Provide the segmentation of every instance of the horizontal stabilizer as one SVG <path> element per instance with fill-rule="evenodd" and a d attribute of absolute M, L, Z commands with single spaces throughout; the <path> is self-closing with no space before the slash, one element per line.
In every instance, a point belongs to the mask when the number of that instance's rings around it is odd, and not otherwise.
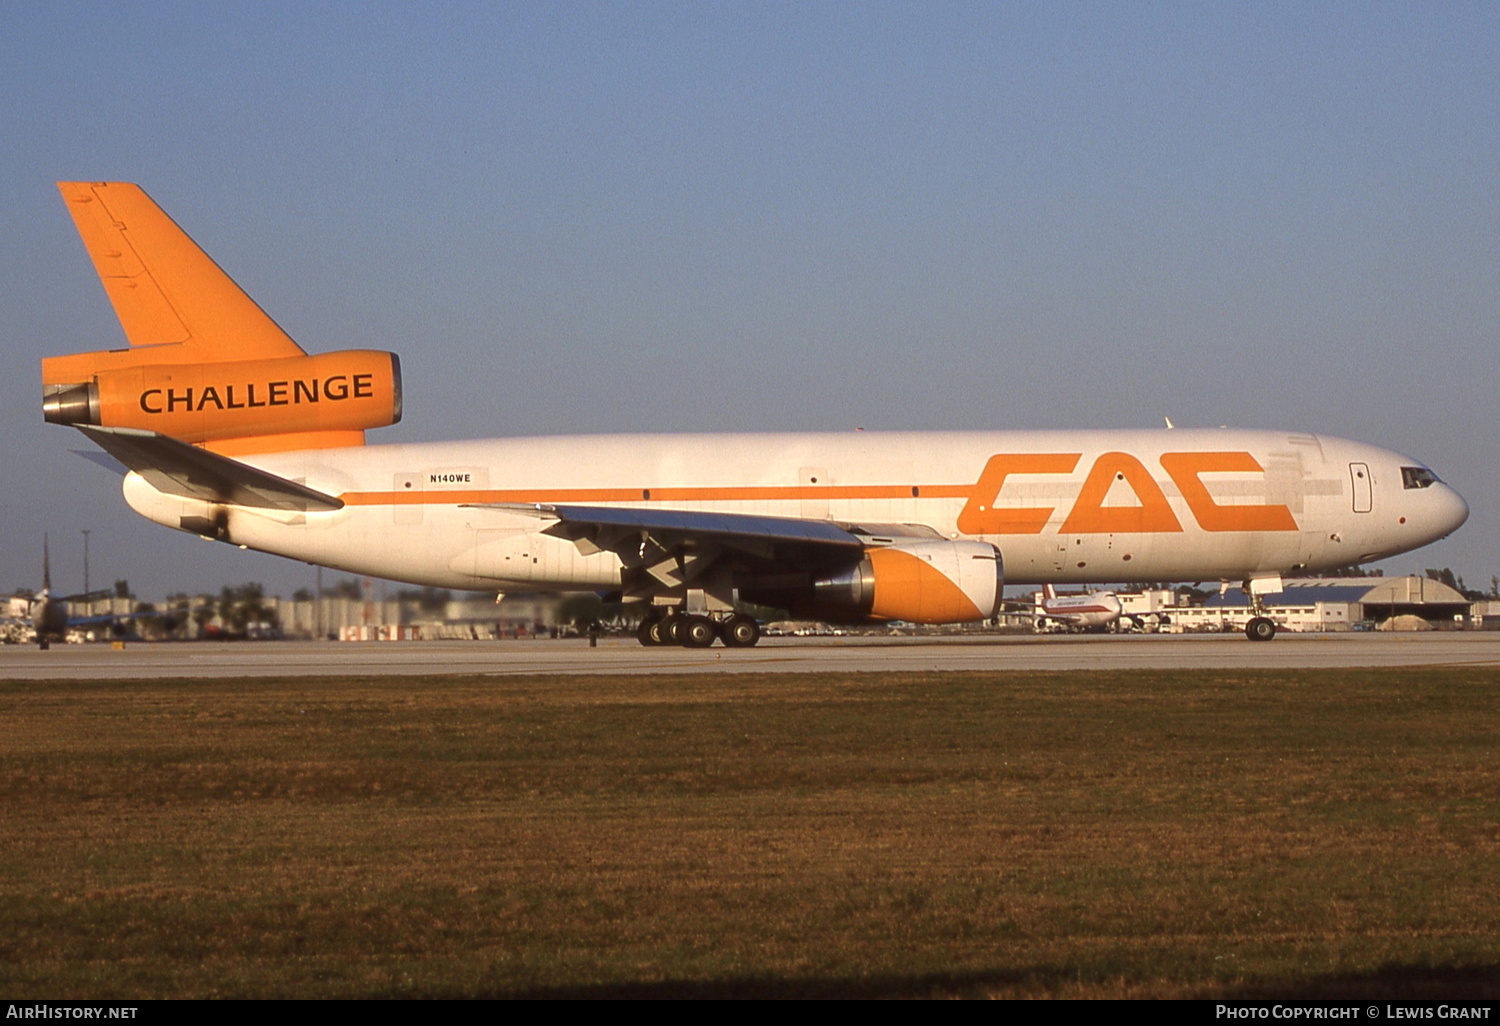
<path fill-rule="evenodd" d="M 58 597 L 55 601 L 70 603 L 90 603 L 102 601 L 115 597 L 116 593 L 113 588 L 105 588 L 85 593 L 81 593 Z"/>
<path fill-rule="evenodd" d="M 328 511 L 341 509 L 344 503 L 339 499 L 268 472 L 154 432 L 132 429 L 76 425 L 78 429 L 159 491 L 198 500 L 259 508 L 299 511 Z"/>
<path fill-rule="evenodd" d="M 124 476 L 129 469 L 113 457 L 106 453 L 93 450 L 68 450 L 73 454 L 81 457 L 119 476 Z"/>

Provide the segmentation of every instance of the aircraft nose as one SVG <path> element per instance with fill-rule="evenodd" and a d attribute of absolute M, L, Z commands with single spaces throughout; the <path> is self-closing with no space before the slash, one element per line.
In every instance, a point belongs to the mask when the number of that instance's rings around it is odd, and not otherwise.
<path fill-rule="evenodd" d="M 1445 484 L 1440 484 L 1435 490 L 1438 494 L 1433 496 L 1437 507 L 1434 512 L 1434 526 L 1437 537 L 1445 537 L 1455 531 L 1466 522 L 1470 511 L 1467 502 L 1453 489 Z"/>

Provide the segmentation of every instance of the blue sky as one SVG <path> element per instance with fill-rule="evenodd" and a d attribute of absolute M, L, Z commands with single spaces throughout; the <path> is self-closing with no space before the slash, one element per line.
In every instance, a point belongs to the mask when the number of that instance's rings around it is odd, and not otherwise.
<path fill-rule="evenodd" d="M 52 184 L 65 178 L 139 181 L 306 349 L 389 348 L 403 355 L 407 419 L 372 441 L 609 431 L 1127 427 L 1235 425 L 1315 431 L 1381 444 L 1427 462 L 1469 499 L 1474 515 L 1453 539 L 1389 562 L 1387 573 L 1449 565 L 1475 586 L 1500 573 L 1493 437 L 1500 271 L 1500 8 L 1492 4 L 812 3 L 19 3 L 0 4 L 0 321 L 12 370 L 3 379 L 0 589 L 36 582 L 41 532 L 50 531 L 60 577 L 81 576 L 81 530 L 90 528 L 92 581 L 127 577 L 142 595 L 258 579 L 283 595 L 312 581 L 311 567 L 204 543 L 151 525 L 125 508 L 114 477 L 67 452 L 82 440 L 40 420 L 37 362 L 44 355 L 118 346 L 122 337 Z"/>

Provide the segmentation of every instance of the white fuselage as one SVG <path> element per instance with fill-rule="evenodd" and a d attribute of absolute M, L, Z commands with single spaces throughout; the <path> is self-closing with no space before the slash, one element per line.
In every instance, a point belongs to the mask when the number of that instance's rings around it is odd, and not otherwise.
<path fill-rule="evenodd" d="M 346 506 L 333 512 L 290 513 L 208 503 L 161 493 L 131 472 L 124 493 L 137 512 L 172 528 L 227 515 L 228 542 L 346 571 L 435 586 L 472 589 L 609 589 L 620 585 L 621 560 L 542 533 L 548 522 L 503 504 L 578 504 L 761 514 L 860 525 L 919 525 L 942 537 L 992 542 L 1001 551 L 1007 583 L 1241 579 L 1349 566 L 1417 548 L 1456 530 L 1468 514 L 1463 500 L 1412 459 L 1374 447 L 1329 437 L 1261 431 L 1110 431 L 577 436 L 367 446 L 238 457 L 243 461 L 342 499 Z"/>

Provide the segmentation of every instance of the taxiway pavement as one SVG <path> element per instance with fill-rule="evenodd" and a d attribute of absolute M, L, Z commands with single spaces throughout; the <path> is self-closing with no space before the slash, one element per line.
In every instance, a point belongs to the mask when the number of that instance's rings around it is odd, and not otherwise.
<path fill-rule="evenodd" d="M 1251 643 L 1241 635 L 1070 635 L 927 638 L 821 638 L 767 639 L 754 649 L 643 648 L 632 639 L 603 639 L 595 649 L 585 640 L 510 640 L 495 642 L 320 642 L 128 643 L 117 649 L 107 644 L 59 645 L 44 653 L 31 646 L 0 646 L 0 680 L 68 680 L 488 674 L 591 674 L 768 673 L 1013 670 L 1318 668 L 1434 665 L 1500 667 L 1500 632 L 1434 632 L 1414 634 L 1282 634 L 1269 643 Z"/>

